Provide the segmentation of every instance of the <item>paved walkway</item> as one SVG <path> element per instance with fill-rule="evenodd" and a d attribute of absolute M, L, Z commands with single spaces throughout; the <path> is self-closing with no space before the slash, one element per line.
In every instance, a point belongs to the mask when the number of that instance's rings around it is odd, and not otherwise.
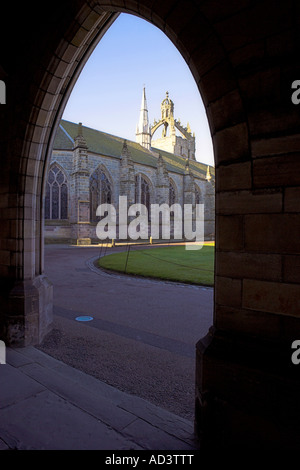
<path fill-rule="evenodd" d="M 180 409 L 179 402 L 189 402 L 189 407 L 193 410 L 194 370 L 195 342 L 205 334 L 212 321 L 213 290 L 196 287 L 106 274 L 94 268 L 93 261 L 99 254 L 99 248 L 60 246 L 46 246 L 46 273 L 54 285 L 54 329 L 42 351 L 34 347 L 7 350 L 7 365 L 0 365 L 0 448 L 35 449 L 83 449 L 128 450 L 132 449 L 167 450 L 192 450 L 197 448 L 193 434 L 193 417 L 178 416 Z M 81 314 L 93 315 L 93 321 L 85 324 L 75 321 L 75 317 Z M 51 358 L 46 351 L 51 351 Z"/>
<path fill-rule="evenodd" d="M 145 400 L 126 394 L 43 353 L 32 347 L 18 349 L 7 349 L 7 364 L 0 366 L 0 450 L 10 449 L 27 450 L 177 450 L 189 451 L 197 449 L 194 440 L 192 423 L 151 404 Z"/>

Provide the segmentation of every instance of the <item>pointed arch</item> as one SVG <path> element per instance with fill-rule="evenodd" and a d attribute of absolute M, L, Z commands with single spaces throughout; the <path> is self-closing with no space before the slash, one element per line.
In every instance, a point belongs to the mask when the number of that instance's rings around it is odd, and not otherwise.
<path fill-rule="evenodd" d="M 203 197 L 202 192 L 198 184 L 196 182 L 195 184 L 195 204 L 199 204 L 203 203 Z"/>
<path fill-rule="evenodd" d="M 69 198 L 68 182 L 66 174 L 62 167 L 55 161 L 51 166 L 49 170 L 47 179 L 45 197 L 45 219 L 56 220 L 63 220 L 68 218 L 68 196 Z"/>
<path fill-rule="evenodd" d="M 135 175 L 135 203 L 139 203 L 143 204 L 147 207 L 148 213 L 149 215 L 150 213 L 150 205 L 152 201 L 153 195 L 153 187 L 151 182 L 149 178 L 144 174 L 140 172 Z"/>
<path fill-rule="evenodd" d="M 177 202 L 178 200 L 178 192 L 177 187 L 173 179 L 170 176 L 169 181 L 169 204 L 170 206 Z"/>
<path fill-rule="evenodd" d="M 89 182 L 90 204 L 90 222 L 97 222 L 98 220 L 96 214 L 97 207 L 101 204 L 108 203 L 108 204 L 112 203 L 112 179 L 108 171 L 104 165 L 100 164 L 94 171 L 90 176 Z"/>

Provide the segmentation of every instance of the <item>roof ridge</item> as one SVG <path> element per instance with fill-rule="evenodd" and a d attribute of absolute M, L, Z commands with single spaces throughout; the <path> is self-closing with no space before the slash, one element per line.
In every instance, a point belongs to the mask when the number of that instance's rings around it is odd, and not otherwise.
<path fill-rule="evenodd" d="M 124 138 L 117 136 L 113 134 L 111 134 L 107 132 L 102 131 L 98 129 L 88 126 L 82 124 L 82 128 L 85 129 L 83 128 L 99 133 L 104 134 L 104 135 L 118 139 L 123 142 Z M 75 126 L 79 125 L 74 122 L 63 119 L 62 119 L 61 122 L 65 122 Z M 127 139 L 126 139 L 127 141 L 129 140 Z"/>
<path fill-rule="evenodd" d="M 61 121 L 59 125 L 59 126 L 65 134 L 71 141 L 73 144 L 74 142 L 74 140 L 64 128 L 61 123 Z"/>
<path fill-rule="evenodd" d="M 98 133 L 99 138 L 101 135 L 109 139 L 112 143 L 115 142 L 121 144 L 126 140 L 129 147 L 142 154 L 146 157 L 146 156 L 153 159 L 157 159 L 159 154 L 166 159 L 168 164 L 178 171 L 181 171 L 185 168 L 186 158 L 176 154 L 173 154 L 165 150 L 152 147 L 150 151 L 139 144 L 139 143 L 132 140 L 127 139 L 88 126 L 82 125 L 83 133 L 85 129 L 89 132 L 93 133 L 95 137 L 90 136 L 93 141 Z M 64 123 L 73 127 L 79 125 L 74 122 L 62 119 L 59 126 L 71 142 L 74 143 L 74 141 L 67 130 L 64 128 Z M 203 174 L 206 170 L 207 164 L 200 162 L 196 160 L 189 160 L 192 165 L 194 170 Z M 91 146 L 90 151 L 97 153 L 97 148 Z M 135 156 L 134 160 L 139 157 Z M 115 154 L 110 156 L 116 156 Z M 105 149 L 108 151 L 110 149 Z M 108 156 L 110 154 L 105 154 Z"/>

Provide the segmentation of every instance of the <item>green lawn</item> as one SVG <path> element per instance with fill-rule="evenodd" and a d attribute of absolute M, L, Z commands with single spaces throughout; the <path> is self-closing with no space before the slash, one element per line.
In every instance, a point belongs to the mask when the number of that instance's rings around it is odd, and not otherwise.
<path fill-rule="evenodd" d="M 134 251 L 134 248 L 130 250 L 126 269 L 126 273 L 142 276 L 202 285 L 212 286 L 214 281 L 214 246 L 204 246 L 198 250 L 186 250 L 184 246 L 174 246 L 172 247 L 164 247 L 141 250 Z M 98 261 L 100 267 L 120 272 L 124 272 L 126 264 L 127 252 L 109 254 Z"/>

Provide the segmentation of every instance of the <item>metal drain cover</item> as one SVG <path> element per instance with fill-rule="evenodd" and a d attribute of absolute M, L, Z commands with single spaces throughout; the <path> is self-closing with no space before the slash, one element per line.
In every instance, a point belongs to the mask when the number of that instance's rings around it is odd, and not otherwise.
<path fill-rule="evenodd" d="M 93 320 L 93 317 L 89 316 L 78 316 L 77 318 L 76 316 L 76 321 L 89 321 Z"/>

